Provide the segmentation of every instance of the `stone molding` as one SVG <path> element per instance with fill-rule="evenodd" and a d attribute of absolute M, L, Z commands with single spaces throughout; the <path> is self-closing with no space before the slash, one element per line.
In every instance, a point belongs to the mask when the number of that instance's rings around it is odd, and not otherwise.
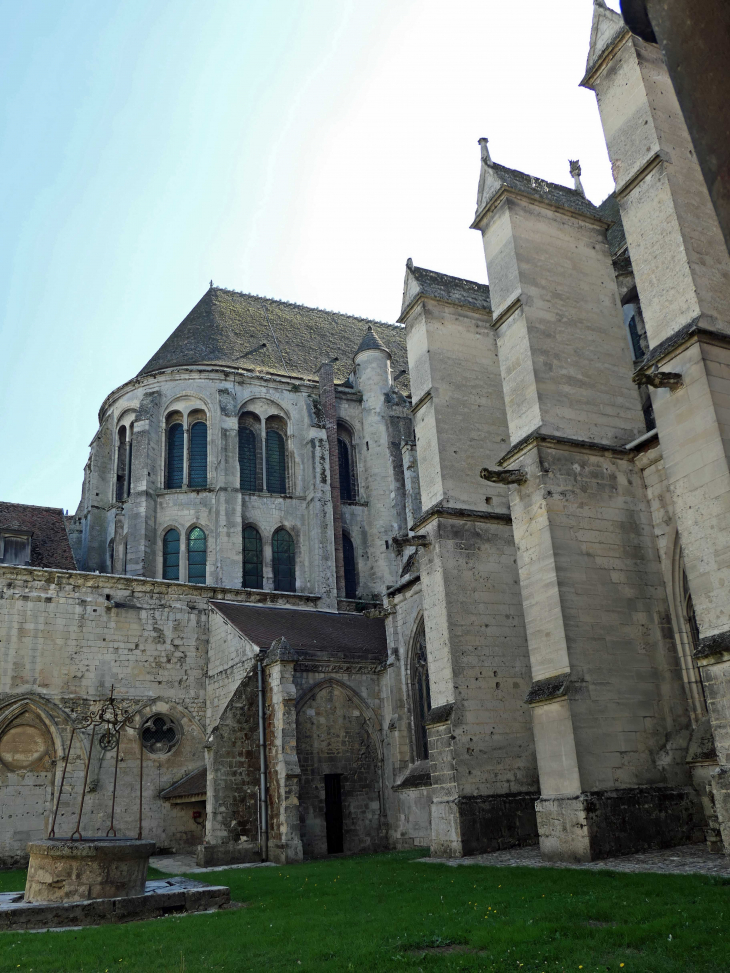
<path fill-rule="evenodd" d="M 699 324 L 702 316 L 698 316 L 683 326 L 648 352 L 634 373 L 635 376 L 646 373 L 654 364 L 658 364 L 661 360 L 671 355 L 672 352 L 678 352 L 693 341 L 700 340 L 726 347 L 730 346 L 730 335 L 703 327 Z"/>
<path fill-rule="evenodd" d="M 518 458 L 534 446 L 544 446 L 567 450 L 594 452 L 610 455 L 615 458 L 633 459 L 633 449 L 629 450 L 626 446 L 617 446 L 605 443 L 582 440 L 562 436 L 545 434 L 536 430 L 521 439 L 504 454 L 497 462 L 497 466 L 504 467 Z"/>
<path fill-rule="evenodd" d="M 452 519 L 466 521 L 471 521 L 491 522 L 512 525 L 511 515 L 507 513 L 494 512 L 462 508 L 454 508 L 446 507 L 441 500 L 424 511 L 409 529 L 412 533 L 420 530 L 435 519 Z M 389 589 L 390 594 L 396 589 Z"/>
<path fill-rule="evenodd" d="M 374 663 L 349 663 L 345 661 L 339 662 L 319 662 L 297 661 L 295 665 L 296 672 L 305 672 L 328 673 L 341 672 L 357 674 L 373 674 L 377 672 L 380 664 Z"/>

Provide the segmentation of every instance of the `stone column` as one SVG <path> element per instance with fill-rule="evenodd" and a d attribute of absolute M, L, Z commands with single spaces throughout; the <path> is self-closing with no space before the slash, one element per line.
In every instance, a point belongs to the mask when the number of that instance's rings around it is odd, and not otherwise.
<path fill-rule="evenodd" d="M 726 851 L 730 854 L 730 743 L 728 703 L 730 696 L 730 598 L 730 463 L 729 459 L 730 419 L 726 404 L 730 386 L 730 257 L 659 47 L 630 34 L 617 14 L 595 6 L 592 44 L 584 85 L 596 93 L 616 183 L 616 191 L 637 284 L 650 350 L 637 377 L 654 385 L 652 401 L 688 579 L 700 632 L 699 655 L 720 768 L 715 776 L 717 812 L 722 824 Z"/>
<path fill-rule="evenodd" d="M 266 740 L 269 824 L 268 852 L 270 860 L 283 864 L 302 860 L 299 818 L 299 786 L 300 772 L 297 754 L 296 729 L 296 690 L 294 684 L 294 665 L 298 658 L 284 637 L 273 642 L 264 659 L 266 675 Z"/>
<path fill-rule="evenodd" d="M 339 471 L 339 457 L 337 435 L 337 419 L 333 367 L 332 362 L 324 362 L 319 369 L 319 389 L 321 406 L 323 411 L 327 441 L 333 529 L 333 540 L 335 559 L 336 590 L 338 598 L 345 598 L 345 585 L 342 534 L 342 510 Z"/>
<path fill-rule="evenodd" d="M 406 523 L 409 528 L 420 515 L 422 511 L 416 442 L 415 440 L 403 440 L 401 444 L 405 485 Z"/>
<path fill-rule="evenodd" d="M 242 502 L 238 456 L 238 426 L 236 402 L 233 392 L 228 389 L 218 389 L 220 415 L 220 440 L 218 446 L 218 462 L 212 473 L 212 485 L 215 489 L 215 511 L 216 525 L 217 577 L 208 581 L 228 587 L 242 587 Z M 210 432 L 212 448 L 214 441 L 214 426 Z M 211 416 L 211 427 L 215 420 Z"/>
<path fill-rule="evenodd" d="M 112 501 L 113 477 L 113 429 L 109 417 L 105 417 L 92 443 L 86 502 L 83 518 L 82 563 L 79 567 L 84 570 L 105 572 L 107 568 L 107 511 Z"/>
<path fill-rule="evenodd" d="M 428 721 L 428 752 L 432 785 L 430 852 L 436 856 L 462 856 L 536 841 L 535 801 L 538 795 L 537 767 L 526 695 L 531 682 L 507 492 L 505 486 L 486 487 L 479 475 L 480 468 L 501 456 L 508 433 L 487 287 L 418 268 L 407 265 L 401 321 L 405 322 L 423 514 L 409 525 L 426 545 L 418 548 L 432 709 Z"/>
<path fill-rule="evenodd" d="M 632 365 L 604 224 L 597 210 L 579 193 L 493 164 L 482 139 L 482 170 L 475 228 L 482 230 L 512 448 L 484 476 L 490 482 L 511 482 L 510 501 L 533 681 L 530 692 L 541 792 L 537 808 L 542 855 L 558 860 L 587 860 L 693 839 L 701 823 L 701 810 L 683 759 L 690 719 L 671 629 L 649 505 L 641 477 L 624 446 L 645 431 L 638 393 L 631 380 Z"/>
<path fill-rule="evenodd" d="M 130 494 L 126 505 L 127 519 L 127 574 L 134 576 L 155 577 L 157 572 L 156 523 L 157 490 L 160 466 L 163 461 L 160 422 L 160 393 L 155 391 L 143 394 L 135 420 L 130 479 Z"/>

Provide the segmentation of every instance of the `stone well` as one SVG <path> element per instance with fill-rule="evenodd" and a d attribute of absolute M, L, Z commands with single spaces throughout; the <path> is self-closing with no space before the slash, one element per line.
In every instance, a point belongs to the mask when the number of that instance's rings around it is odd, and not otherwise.
<path fill-rule="evenodd" d="M 30 857 L 25 893 L 25 902 L 67 902 L 144 895 L 149 856 L 155 851 L 155 841 L 118 838 L 97 838 L 84 840 L 65 840 L 51 839 L 28 843 Z"/>

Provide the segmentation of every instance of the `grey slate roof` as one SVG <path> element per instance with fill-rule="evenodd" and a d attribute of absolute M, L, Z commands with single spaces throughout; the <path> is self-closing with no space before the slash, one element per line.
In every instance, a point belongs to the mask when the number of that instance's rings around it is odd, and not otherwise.
<path fill-rule="evenodd" d="M 0 502 L 0 529 L 32 531 L 31 546 L 31 567 L 52 568 L 77 571 L 66 528 L 63 509 L 59 508 L 4 502 Z"/>
<path fill-rule="evenodd" d="M 381 340 L 378 337 L 373 330 L 372 326 L 369 325 L 366 332 L 359 345 L 355 353 L 355 355 L 367 350 L 388 350 Z"/>
<path fill-rule="evenodd" d="M 261 649 L 267 650 L 275 640 L 284 637 L 299 659 L 338 660 L 357 662 L 385 662 L 387 658 L 387 643 L 384 623 L 382 618 L 368 618 L 361 614 L 349 613 L 336 614 L 316 611 L 247 605 L 216 601 L 211 603 L 237 630 Z"/>
<path fill-rule="evenodd" d="M 314 379 L 321 363 L 336 356 L 340 359 L 334 366 L 335 381 L 343 382 L 352 370 L 352 359 L 369 324 L 391 354 L 395 371 L 408 368 L 404 327 L 382 323 L 350 315 L 312 308 L 212 286 L 141 370 L 140 375 L 175 366 L 206 364 L 240 367 L 304 378 Z"/>
<path fill-rule="evenodd" d="M 500 181 L 508 187 L 539 199 L 550 201 L 579 213 L 596 218 L 602 218 L 598 208 L 579 192 L 573 189 L 501 165 L 497 163 L 492 163 L 491 168 Z"/>
<path fill-rule="evenodd" d="M 418 286 L 418 293 L 446 301 L 487 310 L 491 310 L 490 292 L 488 285 L 415 266 L 410 260 L 407 265 L 409 271 Z"/>
<path fill-rule="evenodd" d="M 176 783 L 165 789 L 159 795 L 161 799 L 189 798 L 199 796 L 205 796 L 207 788 L 207 770 L 205 764 L 184 777 Z"/>

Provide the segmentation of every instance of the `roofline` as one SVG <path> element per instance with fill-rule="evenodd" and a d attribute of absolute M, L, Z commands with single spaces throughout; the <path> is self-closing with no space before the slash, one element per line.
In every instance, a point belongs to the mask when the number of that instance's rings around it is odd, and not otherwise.
<path fill-rule="evenodd" d="M 312 378 L 248 366 L 223 365 L 219 363 L 189 363 L 167 366 L 139 374 L 109 392 L 98 409 L 98 422 L 101 423 L 106 412 L 116 399 L 126 392 L 141 385 L 147 380 L 153 378 L 164 378 L 175 373 L 193 370 L 201 370 L 220 373 L 224 380 L 229 376 L 249 375 L 262 376 L 289 384 L 294 381 L 318 389 L 318 381 Z M 356 389 L 350 389 L 342 383 L 335 383 L 336 392 L 359 394 Z M 97 433 L 93 436 L 91 445 Z"/>
<path fill-rule="evenodd" d="M 597 75 L 603 71 L 609 61 L 614 57 L 618 50 L 628 39 L 631 35 L 631 30 L 625 25 L 625 30 L 618 33 L 615 40 L 605 49 L 592 67 L 585 73 L 578 86 L 586 88 L 588 90 L 593 90 L 593 83 Z"/>
<path fill-rule="evenodd" d="M 397 321 L 405 323 L 405 320 L 419 304 L 429 300 L 450 307 L 456 307 L 474 313 L 492 317 L 492 312 L 491 308 L 481 308 L 477 306 L 459 301 L 452 301 L 445 298 L 419 292 L 415 295 L 407 306 L 402 310 Z"/>

